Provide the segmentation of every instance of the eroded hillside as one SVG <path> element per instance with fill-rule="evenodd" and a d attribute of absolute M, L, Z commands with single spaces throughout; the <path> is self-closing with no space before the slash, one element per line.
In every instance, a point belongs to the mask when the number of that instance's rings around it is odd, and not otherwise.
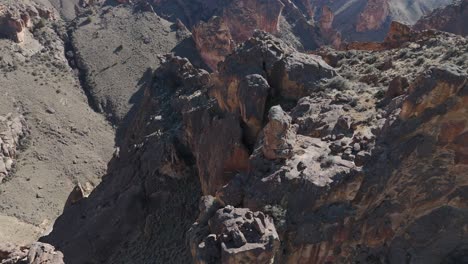
<path fill-rule="evenodd" d="M 425 34 L 411 42 L 402 42 L 398 48 L 379 51 L 345 51 L 323 50 L 321 54 L 337 68 L 330 67 L 319 57 L 298 52 L 280 40 L 265 34 L 257 34 L 238 48 L 211 74 L 194 66 L 186 59 L 168 55 L 145 91 L 145 98 L 119 155 L 111 163 L 109 174 L 91 196 L 70 207 L 57 221 L 52 233 L 42 240 L 56 246 L 64 253 L 67 264 L 85 261 L 120 263 L 183 262 L 210 263 L 269 263 L 274 259 L 280 263 L 312 263 L 369 261 L 399 263 L 404 259 L 414 263 L 456 263 L 463 260 L 467 234 L 463 231 L 468 217 L 463 189 L 466 184 L 466 83 L 466 39 L 446 33 L 434 33 L 429 37 Z M 198 213 L 196 224 L 189 224 Z M 197 209 L 197 196 L 202 198 Z M 180 247 L 187 241 L 190 247 Z"/>
<path fill-rule="evenodd" d="M 0 240 L 14 244 L 0 243 L 0 263 L 417 263 L 464 263 L 468 250 L 466 185 L 468 161 L 467 40 L 463 37 L 431 30 L 435 28 L 458 33 L 465 14 L 462 3 L 434 11 L 412 28 L 392 20 L 410 23 L 437 7 L 449 4 L 443 1 L 373 1 L 240 0 L 236 1 L 125 1 L 11 1 L 0 1 L 0 49 L 1 53 L 0 100 Z M 27 245 L 41 235 L 40 242 Z"/>

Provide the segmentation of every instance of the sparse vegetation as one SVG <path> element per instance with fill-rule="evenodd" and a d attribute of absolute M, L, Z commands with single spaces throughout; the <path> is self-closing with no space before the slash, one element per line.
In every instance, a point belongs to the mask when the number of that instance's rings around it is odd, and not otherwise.
<path fill-rule="evenodd" d="M 420 57 L 415 61 L 414 65 L 417 66 L 422 66 L 420 65 L 424 64 L 425 61 L 424 57 Z"/>
<path fill-rule="evenodd" d="M 36 25 L 36 29 L 40 29 L 45 27 L 47 25 L 47 21 L 43 18 L 42 17 Z"/>
<path fill-rule="evenodd" d="M 350 89 L 351 86 L 349 81 L 346 79 L 340 76 L 337 76 L 333 78 L 329 80 L 330 81 L 326 84 L 326 88 L 330 89 L 334 89 L 340 91 Z"/>
<path fill-rule="evenodd" d="M 91 15 L 90 15 L 86 18 L 85 23 L 86 24 L 91 24 L 94 20 L 93 16 Z"/>

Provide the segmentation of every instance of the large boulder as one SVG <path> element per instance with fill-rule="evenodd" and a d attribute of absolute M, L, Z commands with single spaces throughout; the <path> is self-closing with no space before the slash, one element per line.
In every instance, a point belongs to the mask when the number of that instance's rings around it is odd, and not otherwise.
<path fill-rule="evenodd" d="M 317 91 L 320 83 L 320 81 L 334 77 L 337 75 L 334 69 L 323 61 L 323 59 L 318 56 L 296 52 L 287 55 L 276 64 L 272 73 L 272 79 L 280 94 L 284 98 L 298 100 Z"/>

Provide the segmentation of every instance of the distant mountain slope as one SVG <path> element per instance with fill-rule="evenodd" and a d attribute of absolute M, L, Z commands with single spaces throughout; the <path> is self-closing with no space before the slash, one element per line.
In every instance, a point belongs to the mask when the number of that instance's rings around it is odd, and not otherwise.
<path fill-rule="evenodd" d="M 465 36 L 468 34 L 468 0 L 464 0 L 462 1 L 458 1 L 455 3 L 444 8 L 437 9 L 422 18 L 414 25 L 414 29 L 420 30 L 429 29 L 436 29 L 453 33 Z"/>
<path fill-rule="evenodd" d="M 312 10 L 307 10 L 308 13 L 313 13 L 316 21 L 320 20 L 323 6 L 329 6 L 335 16 L 333 27 L 340 32 L 344 40 L 351 41 L 374 41 L 383 40 L 389 28 L 391 21 L 396 21 L 408 24 L 414 24 L 422 16 L 432 11 L 433 9 L 445 6 L 453 2 L 453 0 L 349 0 L 310 0 Z"/>

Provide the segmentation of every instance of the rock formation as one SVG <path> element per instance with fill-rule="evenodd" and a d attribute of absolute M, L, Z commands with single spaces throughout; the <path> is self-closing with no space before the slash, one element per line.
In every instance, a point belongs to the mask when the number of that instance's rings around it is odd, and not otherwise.
<path fill-rule="evenodd" d="M 9 38 L 16 42 L 20 43 L 25 41 L 25 31 L 34 26 L 32 24 L 42 23 L 46 20 L 54 19 L 54 16 L 52 12 L 44 7 L 39 5 L 25 7 L 17 4 L 10 5 L 6 6 L 7 5 L 0 4 L 0 37 L 4 37 Z M 41 23 L 41 18 L 43 20 Z"/>
<path fill-rule="evenodd" d="M 28 131 L 26 123 L 24 117 L 20 116 L 14 117 L 11 114 L 5 117 L 0 116 L 0 184 L 5 178 L 9 177 L 11 173 L 15 166 L 15 160 L 17 157 L 17 150 L 21 145 L 23 139 L 28 135 Z"/>
<path fill-rule="evenodd" d="M 50 165 L 66 177 L 42 177 L 51 194 L 53 189 L 71 190 L 65 205 L 47 200 L 42 185 L 21 185 L 36 178 L 19 178 L 14 183 L 34 190 L 35 200 L 27 200 L 36 211 L 28 210 L 31 221 L 43 220 L 40 209 L 64 210 L 48 233 L 30 246 L 0 245 L 0 262 L 5 263 L 407 263 L 466 263 L 468 237 L 467 228 L 468 111 L 467 38 L 430 29 L 419 31 L 406 24 L 390 20 L 399 17 L 409 22 L 442 3 L 416 1 L 404 13 L 394 0 L 357 1 L 253 0 L 219 1 L 212 0 L 176 1 L 119 1 L 82 1 L 75 20 L 66 29 L 59 23 L 31 26 L 33 38 L 18 45 L 1 38 L 0 49 L 12 51 L 0 63 L 7 70 L 0 77 L 7 85 L 0 86 L 6 99 L 10 96 L 4 86 L 15 87 L 19 95 L 7 100 L 1 97 L 0 109 L 15 109 L 26 117 L 0 117 L 0 177 L 6 177 L 2 187 L 0 208 L 10 215 L 18 214 L 8 203 L 12 196 L 4 196 L 3 187 L 12 181 L 18 150 L 31 135 L 33 147 L 19 157 L 34 175 Z M 115 152 L 99 185 L 100 163 L 85 165 L 99 159 L 94 149 L 111 145 L 108 134 L 95 134 L 111 129 L 87 109 L 88 105 L 72 95 L 83 91 L 55 86 L 53 82 L 30 89 L 15 86 L 20 78 L 43 84 L 47 76 L 30 70 L 31 61 L 48 65 L 41 72 L 61 67 L 60 73 L 73 72 L 66 64 L 64 53 L 77 74 L 68 78 L 69 83 L 82 85 L 91 105 L 116 124 L 125 124 L 117 131 Z M 29 34 L 25 27 L 29 20 L 20 16 L 22 29 L 5 37 L 18 38 L 18 32 Z M 341 39 L 382 41 L 341 43 Z M 3 9 L 2 23 L 13 17 Z M 80 162 L 80 155 L 88 155 L 88 160 Z M 330 42 L 334 47 L 317 47 Z M 87 165 L 97 169 L 82 171 Z M 45 18 L 53 15 L 38 11 Z M 58 76 L 59 84 L 68 84 Z M 39 147 L 45 142 L 50 148 Z"/>
<path fill-rule="evenodd" d="M 198 1 L 188 3 L 179 1 L 178 5 L 183 11 L 183 16 L 179 16 L 180 19 L 184 20 L 193 31 L 194 40 L 202 57 L 211 70 L 216 71 L 218 63 L 224 60 L 224 58 L 232 52 L 235 46 L 242 43 L 254 35 L 254 31 L 264 31 L 273 34 L 302 49 L 313 49 L 318 47 L 318 43 L 322 43 L 322 39 L 316 31 L 316 27 L 305 18 L 297 6 L 287 0 L 262 1 L 254 0 L 240 0 L 228 2 Z M 175 12 L 173 9 L 169 9 L 170 4 L 166 1 L 157 1 L 156 6 L 161 10 L 165 10 Z"/>
<path fill-rule="evenodd" d="M 461 0 L 455 2 L 455 3 L 442 8 L 437 9 L 423 17 L 413 26 L 414 29 L 419 30 L 435 29 L 449 32 L 465 36 L 468 35 L 468 0 Z"/>
<path fill-rule="evenodd" d="M 155 262 L 236 263 L 248 262 L 265 263 L 344 263 L 373 260 L 399 264 L 405 259 L 411 262 L 437 263 L 462 261 L 468 235 L 463 230 L 468 218 L 463 190 L 466 180 L 463 174 L 467 167 L 466 112 L 466 62 L 448 53 L 427 59 L 435 50 L 454 45 L 463 51 L 467 39 L 443 33 L 432 32 L 406 39 L 393 48 L 382 47 L 376 51 L 365 51 L 323 49 L 319 53 L 337 68 L 329 66 L 317 56 L 299 53 L 282 41 L 268 34 L 257 33 L 219 64 L 218 71 L 211 74 L 192 65 L 187 59 L 166 55 L 161 67 L 154 72 L 152 82 L 145 90 L 144 99 L 118 156 L 114 157 L 104 181 L 90 196 L 71 205 L 57 221 L 51 234 L 41 240 L 56 246 L 63 253 L 68 264 L 89 261 L 116 263 L 132 261 L 147 263 Z M 391 33 L 387 41 L 392 44 L 397 33 Z M 442 61 L 451 66 L 429 66 Z M 92 244 L 84 243 L 93 232 Z M 410 33 L 401 26 L 402 37 Z M 198 210 L 195 202 L 201 196 Z M 189 247 L 180 247 L 187 240 Z M 174 227 L 174 216 L 178 221 Z"/>
<path fill-rule="evenodd" d="M 319 23 L 319 27 L 322 33 L 322 37 L 326 39 L 326 42 L 331 44 L 334 47 L 338 47 L 341 45 L 342 39 L 341 35 L 338 31 L 333 28 L 333 24 L 335 16 L 333 12 L 329 7 L 325 5 L 322 9 L 322 12 Z"/>
<path fill-rule="evenodd" d="M 193 37 L 199 51 L 204 61 L 211 69 L 216 70 L 219 62 L 223 61 L 225 57 L 233 51 L 235 47 L 235 43 L 232 38 L 231 32 L 222 17 L 213 17 L 207 22 L 202 22 L 193 29 Z"/>
<path fill-rule="evenodd" d="M 393 21 L 395 22 L 392 22 L 389 30 L 383 42 L 358 42 L 344 43 L 338 48 L 345 50 L 371 50 L 376 51 L 390 49 L 394 48 L 398 48 L 410 42 L 415 42 L 434 37 L 435 31 L 433 30 L 420 31 L 413 30 L 410 26 Z"/>
<path fill-rule="evenodd" d="M 272 218 L 261 212 L 253 212 L 244 208 L 235 208 L 229 205 L 223 208 L 219 208 L 219 204 L 211 197 L 204 197 L 205 202 L 197 222 L 192 227 L 189 231 L 189 241 L 193 257 L 195 263 L 273 263 L 280 244 L 279 237 L 274 226 Z"/>
<path fill-rule="evenodd" d="M 7 243 L 8 244 L 0 244 L 0 263 L 5 264 L 46 264 L 44 263 L 53 264 L 64 264 L 63 255 L 60 251 L 56 251 L 54 247 L 48 244 L 36 242 L 31 245 L 27 247 L 19 247 L 15 245 Z"/>

